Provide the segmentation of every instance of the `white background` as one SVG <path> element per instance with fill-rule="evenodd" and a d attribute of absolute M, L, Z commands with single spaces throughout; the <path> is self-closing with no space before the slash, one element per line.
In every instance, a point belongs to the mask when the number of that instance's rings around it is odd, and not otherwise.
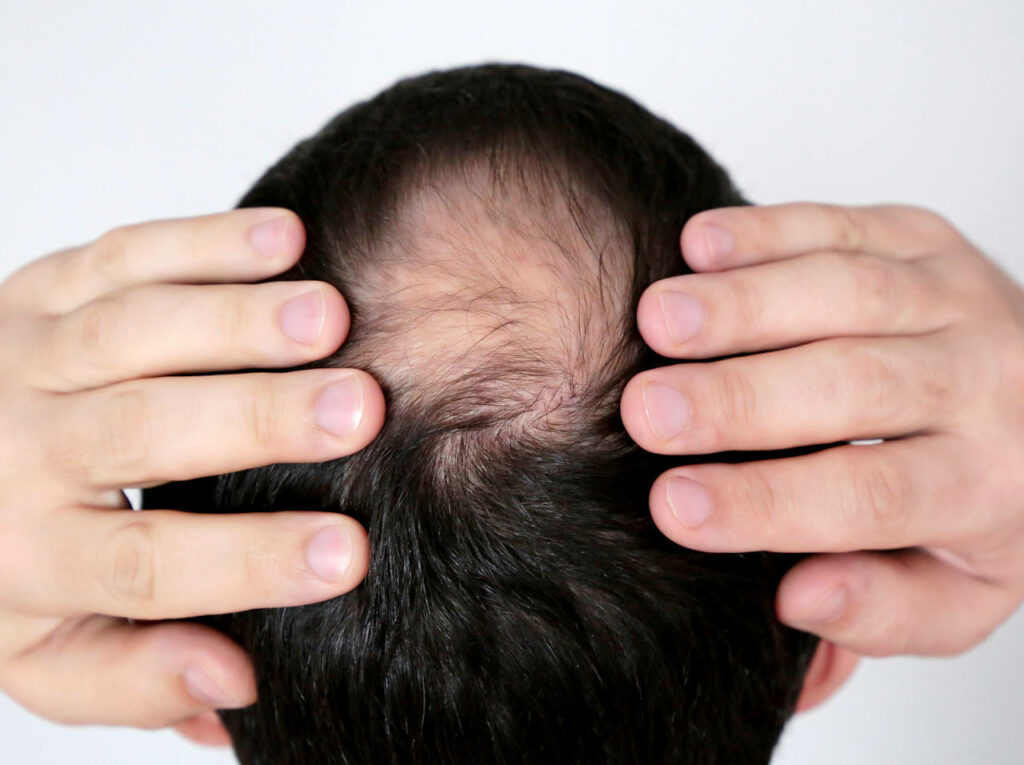
<path fill-rule="evenodd" d="M 626 92 L 691 133 L 730 170 L 747 196 L 762 204 L 799 198 L 851 203 L 907 200 L 942 212 L 1019 279 L 1024 275 L 1021 198 L 1024 169 L 1024 2 L 886 2 L 877 0 L 738 2 L 498 2 L 141 2 L 101 3 L 2 0 L 0 12 L 0 277 L 36 255 L 93 237 L 119 223 L 228 209 L 271 161 L 341 108 L 386 86 L 399 76 L 489 59 L 570 68 Z M 864 662 L 849 685 L 828 705 L 791 723 L 774 763 L 878 763 L 1024 763 L 1024 612 L 979 649 L 955 660 L 902 659 Z M 33 717 L 0 696 L 0 762 L 7 764 L 231 763 L 230 754 L 198 748 L 167 732 L 59 727 Z"/>

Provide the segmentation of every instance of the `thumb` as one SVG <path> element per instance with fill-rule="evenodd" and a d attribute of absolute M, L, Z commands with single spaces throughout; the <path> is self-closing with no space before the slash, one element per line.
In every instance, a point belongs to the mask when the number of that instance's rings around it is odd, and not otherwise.
<path fill-rule="evenodd" d="M 224 635 L 204 625 L 177 622 L 136 624 L 112 617 L 93 615 L 61 626 L 42 642 L 13 659 L 5 668 L 4 689 L 13 699 L 35 713 L 60 723 L 124 725 L 145 728 L 161 728 L 180 723 L 213 708 L 240 708 L 256 701 L 256 686 L 251 662 L 243 650 Z"/>

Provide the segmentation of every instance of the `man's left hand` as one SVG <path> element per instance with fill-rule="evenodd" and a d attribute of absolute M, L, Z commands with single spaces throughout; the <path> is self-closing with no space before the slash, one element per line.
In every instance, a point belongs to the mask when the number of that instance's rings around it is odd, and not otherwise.
<path fill-rule="evenodd" d="M 682 252 L 695 273 L 652 284 L 638 306 L 639 329 L 650 347 L 665 356 L 698 361 L 644 372 L 629 382 L 620 405 L 627 430 L 644 449 L 663 454 L 706 454 L 734 450 L 765 450 L 843 442 L 815 453 L 736 464 L 702 463 L 670 470 L 656 481 L 649 496 L 653 518 L 663 533 L 682 546 L 714 552 L 763 550 L 820 553 L 794 566 L 780 584 L 776 609 L 781 620 L 865 655 L 952 654 L 972 648 L 1012 614 L 1024 598 L 1024 291 L 938 214 L 907 206 L 844 207 L 797 203 L 776 206 L 714 209 L 693 217 L 682 232 Z M 885 438 L 869 445 L 845 442 Z M 709 360 L 745 351 L 752 355 Z"/>

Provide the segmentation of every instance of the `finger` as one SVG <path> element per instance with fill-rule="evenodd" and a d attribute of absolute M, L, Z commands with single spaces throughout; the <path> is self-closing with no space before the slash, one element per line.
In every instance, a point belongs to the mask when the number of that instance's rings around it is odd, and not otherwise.
<path fill-rule="evenodd" d="M 1012 596 L 1004 586 L 972 577 L 950 567 L 920 549 L 893 553 L 857 553 L 817 556 L 802 561 L 783 578 L 777 596 L 777 610 L 780 620 L 794 627 L 814 633 L 865 656 L 887 656 L 901 654 L 944 655 L 958 654 L 982 642 L 986 636 L 1012 612 L 1020 599 Z"/>
<path fill-rule="evenodd" d="M 960 394 L 971 385 L 969 364 L 948 349 L 948 342 L 936 335 L 881 338 L 834 338 L 787 349 L 699 364 L 682 364 L 643 372 L 626 384 L 621 401 L 622 419 L 630 435 L 645 450 L 665 454 L 702 454 L 730 450 L 776 449 L 844 440 L 896 437 L 937 427 L 959 414 L 956 407 Z"/>
<path fill-rule="evenodd" d="M 968 539 L 992 528 L 992 515 L 974 507 L 973 487 L 978 485 L 987 468 L 964 457 L 976 453 L 951 434 L 937 434 L 895 440 L 873 445 L 841 445 L 806 455 L 733 464 L 712 463 L 673 468 L 655 480 L 650 496 L 651 515 L 659 529 L 674 542 L 687 547 L 712 552 L 768 550 L 782 552 L 842 552 L 859 549 L 887 549 L 920 545 L 944 546 L 952 539 Z M 970 506 L 977 512 L 963 512 Z"/>
<path fill-rule="evenodd" d="M 927 210 L 904 205 L 882 205 L 855 207 L 798 202 L 777 205 L 722 208 L 706 211 L 693 216 L 685 225 L 681 237 L 681 247 L 685 261 L 696 271 L 715 271 L 777 260 L 817 251 L 835 251 L 851 253 L 865 253 L 900 259 L 912 259 L 938 249 L 957 232 L 943 217 Z"/>
<path fill-rule="evenodd" d="M 349 317 L 344 301 L 336 289 L 325 283 L 284 281 L 255 285 L 145 285 L 110 293 L 67 314 L 35 321 L 36 332 L 22 339 L 23 348 L 19 354 L 30 383 L 43 390 L 70 392 L 138 378 L 176 373 L 259 367 L 295 366 L 327 355 L 338 349 L 349 327 Z"/>
<path fill-rule="evenodd" d="M 258 281 L 282 272 L 297 260 L 305 245 L 305 233 L 301 222 L 293 212 L 279 208 L 250 208 L 197 217 L 154 221 L 115 228 L 90 244 L 55 253 L 28 264 L 9 278 L 0 296 L 5 307 L 50 313 L 61 313 L 72 310 L 105 294 L 139 284 L 161 282 L 186 283 Z"/>
<path fill-rule="evenodd" d="M 74 509 L 39 532 L 39 538 L 27 540 L 33 573 L 32 581 L 6 588 L 7 607 L 40 617 L 92 613 L 151 620 L 307 604 L 337 596 L 354 588 L 365 577 L 369 556 L 367 534 L 355 520 L 335 513 L 279 512 L 216 515 L 168 510 L 127 511 Z M 14 580 L 19 567 L 8 562 L 0 570 L 0 578 Z"/>
<path fill-rule="evenodd" d="M 93 616 L 70 624 L 52 637 L 8 662 L 4 669 L 4 690 L 27 709 L 59 723 L 121 725 L 156 729 L 177 724 L 211 708 L 240 708 L 256 701 L 256 686 L 251 662 L 242 649 L 225 636 L 203 625 L 184 623 L 138 625 L 107 617 Z"/>
<path fill-rule="evenodd" d="M 232 742 L 229 734 L 220 719 L 219 715 L 213 710 L 207 710 L 171 727 L 179 734 L 195 743 L 206 746 L 230 746 Z"/>
<path fill-rule="evenodd" d="M 950 324 L 959 308 L 938 265 L 923 259 L 911 263 L 870 255 L 848 255 L 835 252 L 815 252 L 780 262 L 773 262 L 711 274 L 693 274 L 657 281 L 640 298 L 637 313 L 639 330 L 647 344 L 662 356 L 704 358 L 791 346 L 827 337 L 859 335 L 894 335 L 930 332 Z"/>
<path fill-rule="evenodd" d="M 32 440 L 47 442 L 37 460 L 63 473 L 75 483 L 103 489 L 148 485 L 223 473 L 281 462 L 319 462 L 351 454 L 365 447 L 379 431 L 383 422 L 384 400 L 379 386 L 367 373 L 357 370 L 325 368 L 291 372 L 164 378 L 125 382 L 89 391 L 43 397 L 36 410 L 26 413 L 20 422 L 27 433 L 49 421 L 47 438 Z"/>

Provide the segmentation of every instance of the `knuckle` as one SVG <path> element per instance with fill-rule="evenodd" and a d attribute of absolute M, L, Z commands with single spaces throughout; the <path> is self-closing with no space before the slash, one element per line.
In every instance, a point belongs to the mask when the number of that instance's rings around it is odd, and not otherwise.
<path fill-rule="evenodd" d="M 890 533 L 899 531 L 907 524 L 906 510 L 909 493 L 910 480 L 904 473 L 882 457 L 876 457 L 856 484 L 857 488 L 858 524 L 862 526 L 865 513 L 871 529 L 883 529 Z"/>
<path fill-rule="evenodd" d="M 107 466 L 127 475 L 136 475 L 148 461 L 152 439 L 150 435 L 153 425 L 153 413 L 150 401 L 142 391 L 134 388 L 129 388 L 113 394 L 106 408 L 107 415 L 98 430 L 103 437 L 100 443 L 100 457 Z"/>
<path fill-rule="evenodd" d="M 860 411 L 869 411 L 874 413 L 876 422 L 889 422 L 906 404 L 905 396 L 907 384 L 905 378 L 883 354 L 875 352 L 868 344 L 844 343 L 838 350 L 840 359 L 845 361 L 846 368 L 844 376 L 850 383 L 851 398 L 855 395 L 860 403 L 858 417 Z"/>
<path fill-rule="evenodd" d="M 908 352 L 898 356 L 889 351 L 876 351 L 865 345 L 844 344 L 839 355 L 846 360 L 845 378 L 852 386 L 846 390 L 858 404 L 857 413 L 850 412 L 854 420 L 847 424 L 855 430 L 862 425 L 864 411 L 872 412 L 873 422 L 890 427 L 900 422 L 909 427 L 918 427 L 948 412 L 962 382 L 962 377 L 947 357 L 922 344 L 912 353 Z"/>
<path fill-rule="evenodd" d="M 856 298 L 856 305 L 872 320 L 876 322 L 884 321 L 890 317 L 895 309 L 901 308 L 904 304 L 897 292 L 899 286 L 888 263 L 884 263 L 881 259 L 870 256 L 854 257 L 841 257 L 837 264 L 845 274 L 845 278 L 852 287 Z"/>
<path fill-rule="evenodd" d="M 56 349 L 62 359 L 68 358 L 73 354 L 90 366 L 100 367 L 124 352 L 126 324 L 123 319 L 123 313 L 120 299 L 108 295 L 98 298 L 76 310 L 66 320 L 70 335 L 57 342 L 60 347 Z"/>
<path fill-rule="evenodd" d="M 954 400 L 958 398 L 958 376 L 953 369 L 947 369 L 933 361 L 923 361 L 919 371 L 915 374 L 914 409 L 918 414 L 918 421 L 930 420 L 951 410 Z"/>
<path fill-rule="evenodd" d="M 103 398 L 92 406 L 83 407 L 56 440 L 58 453 L 54 455 L 55 459 L 88 483 L 100 485 L 141 477 L 148 462 L 153 428 L 151 403 L 141 390 L 130 387 L 103 394 Z"/>
<path fill-rule="evenodd" d="M 906 209 L 909 216 L 925 236 L 935 240 L 943 240 L 959 236 L 959 232 L 949 220 L 935 211 L 915 206 L 908 206 Z"/>
<path fill-rule="evenodd" d="M 751 466 L 745 473 L 744 480 L 736 482 L 737 502 L 744 515 L 749 511 L 752 518 L 757 518 L 761 523 L 757 524 L 758 528 L 771 529 L 774 522 L 778 520 L 780 508 L 780 501 L 777 489 L 771 480 L 759 470 Z"/>
<path fill-rule="evenodd" d="M 277 399 L 279 398 L 276 386 L 269 376 L 262 376 L 252 382 L 253 388 L 243 400 L 242 407 L 243 426 L 247 436 L 260 453 L 274 453 L 280 449 L 281 443 L 277 414 L 279 408 Z"/>
<path fill-rule="evenodd" d="M 110 594 L 129 608 L 132 615 L 142 618 L 152 615 L 157 598 L 157 559 L 154 528 L 151 523 L 141 520 L 135 520 L 117 529 L 101 548 L 104 559 L 101 565 L 103 583 Z"/>
<path fill-rule="evenodd" d="M 881 207 L 881 211 L 889 217 L 893 225 L 903 227 L 915 235 L 923 242 L 929 245 L 962 238 L 959 231 L 947 218 L 932 210 L 914 205 L 889 205 Z"/>
<path fill-rule="evenodd" d="M 282 546 L 279 540 L 273 543 L 264 536 L 254 534 L 246 542 L 243 552 L 243 564 L 242 569 L 247 589 L 260 598 L 266 598 L 272 595 L 274 589 L 273 584 L 281 581 L 280 571 L 285 568 L 283 558 Z"/>
<path fill-rule="evenodd" d="M 858 252 L 862 250 L 866 241 L 865 223 L 861 211 L 856 208 L 845 206 L 838 206 L 833 208 L 835 215 L 835 239 L 840 250 L 851 252 Z"/>
<path fill-rule="evenodd" d="M 250 307 L 242 295 L 232 292 L 229 297 L 218 304 L 215 309 L 215 316 L 221 323 L 220 332 L 229 347 L 249 347 L 255 344 L 251 340 L 253 327 L 257 325 L 251 313 Z"/>
<path fill-rule="evenodd" d="M 730 279 L 728 302 L 736 326 L 745 338 L 758 336 L 764 332 L 767 314 L 763 292 L 758 283 L 752 280 L 744 278 L 737 274 Z"/>
<path fill-rule="evenodd" d="M 710 422 L 717 423 L 715 437 L 722 438 L 730 433 L 735 433 L 744 429 L 756 426 L 758 410 L 758 393 L 756 388 L 740 369 L 730 366 L 723 366 L 711 386 L 713 408 L 709 415 Z"/>
<path fill-rule="evenodd" d="M 135 225 L 126 225 L 113 228 L 103 234 L 89 246 L 89 267 L 96 270 L 104 277 L 114 282 L 118 282 L 123 271 L 123 267 L 135 233 Z"/>

